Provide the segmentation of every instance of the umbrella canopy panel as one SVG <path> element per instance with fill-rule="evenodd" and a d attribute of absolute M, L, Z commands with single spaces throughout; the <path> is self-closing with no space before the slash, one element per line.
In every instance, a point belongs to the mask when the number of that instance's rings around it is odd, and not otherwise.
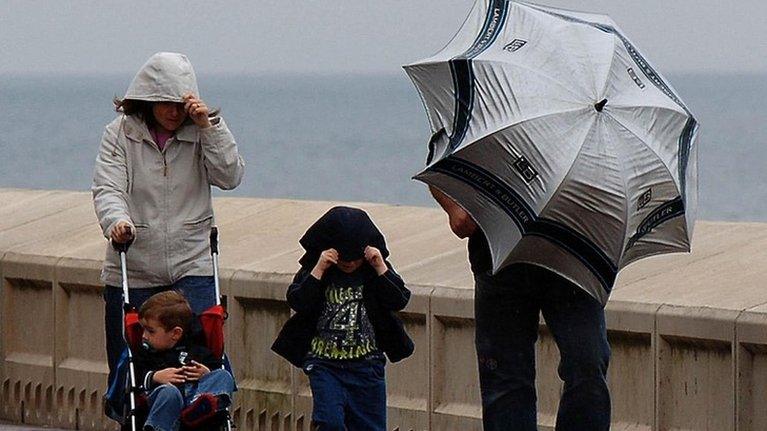
<path fill-rule="evenodd" d="M 605 303 L 619 269 L 640 258 L 660 253 L 689 251 L 697 195 L 695 138 L 697 122 L 673 89 L 607 16 L 558 10 L 530 4 L 496 0 L 478 0 L 455 38 L 442 50 L 430 58 L 404 67 L 422 96 L 432 130 L 427 167 L 414 177 L 444 191 L 473 215 L 489 240 L 495 272 L 514 261 L 541 264 L 576 282 Z"/>

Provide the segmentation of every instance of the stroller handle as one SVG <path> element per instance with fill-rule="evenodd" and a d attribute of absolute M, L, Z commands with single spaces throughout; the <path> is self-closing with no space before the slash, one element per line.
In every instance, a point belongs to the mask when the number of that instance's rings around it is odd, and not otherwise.
<path fill-rule="evenodd" d="M 215 293 L 216 305 L 221 305 L 221 294 L 219 276 L 219 265 L 218 259 L 219 255 L 218 240 L 218 230 L 217 226 L 212 226 L 210 234 L 210 249 L 212 258 Z"/>
<path fill-rule="evenodd" d="M 135 238 L 135 237 L 130 226 L 127 226 L 126 228 L 130 237 L 128 241 L 124 243 L 118 243 L 113 240 L 109 240 L 112 246 L 118 253 L 127 253 L 128 249 L 132 244 Z"/>
<path fill-rule="evenodd" d="M 218 230 L 217 226 L 213 226 L 211 229 L 210 238 L 210 245 L 211 255 L 216 254 L 218 254 Z"/>

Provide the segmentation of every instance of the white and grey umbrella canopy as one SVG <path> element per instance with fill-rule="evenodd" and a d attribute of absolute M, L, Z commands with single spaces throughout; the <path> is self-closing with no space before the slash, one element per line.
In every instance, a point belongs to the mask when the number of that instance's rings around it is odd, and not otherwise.
<path fill-rule="evenodd" d="M 414 177 L 445 192 L 473 216 L 489 240 L 494 272 L 514 262 L 527 262 L 547 267 L 577 284 L 605 304 L 620 269 L 641 258 L 664 253 L 689 251 L 697 203 L 697 122 L 671 86 L 628 39 L 608 16 L 567 11 L 530 4 L 500 0 L 478 0 L 457 35 L 437 55 L 404 67 L 422 97 L 432 132 L 426 168 Z"/>

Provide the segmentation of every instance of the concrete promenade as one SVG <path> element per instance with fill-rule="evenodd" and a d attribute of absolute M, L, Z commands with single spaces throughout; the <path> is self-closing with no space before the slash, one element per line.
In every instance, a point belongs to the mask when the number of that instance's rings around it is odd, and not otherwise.
<path fill-rule="evenodd" d="M 767 224 L 700 222 L 696 226 L 692 253 L 660 256 L 641 261 L 622 271 L 607 308 L 608 330 L 613 350 L 609 379 L 613 398 L 613 430 L 767 430 Z M 100 405 L 106 378 L 103 327 L 103 306 L 99 270 L 106 244 L 95 219 L 89 193 L 0 188 L 0 420 L 81 430 L 114 430 L 116 426 L 103 418 Z M 402 316 L 417 345 L 413 358 L 387 367 L 389 430 L 480 430 L 479 394 L 473 344 L 473 289 L 464 243 L 450 234 L 444 214 L 437 209 L 346 202 L 366 209 L 387 236 L 393 263 L 414 292 L 412 300 Z M 312 401 L 305 376 L 268 350 L 273 338 L 290 313 L 283 296 L 302 252 L 297 241 L 303 231 L 334 203 L 269 199 L 217 198 L 214 203 L 221 236 L 222 287 L 228 299 L 227 345 L 240 386 L 234 411 L 239 430 L 308 430 Z M 556 371 L 558 352 L 543 323 L 537 353 L 540 430 L 552 430 L 561 386 Z"/>
<path fill-rule="evenodd" d="M 0 423 L 0 431 L 64 431 L 63 429 L 57 428 L 53 428 L 33 427 L 21 425 L 8 424 Z"/>

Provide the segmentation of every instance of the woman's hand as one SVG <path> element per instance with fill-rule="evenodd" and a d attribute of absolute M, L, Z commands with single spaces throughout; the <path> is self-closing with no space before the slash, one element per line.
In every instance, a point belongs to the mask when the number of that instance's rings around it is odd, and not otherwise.
<path fill-rule="evenodd" d="M 326 250 L 322 252 L 318 261 L 314 268 L 311 272 L 311 275 L 317 279 L 321 279 L 327 269 L 334 265 L 338 264 L 338 253 L 335 249 L 331 248 Z"/>
<path fill-rule="evenodd" d="M 113 242 L 121 244 L 129 242 L 134 237 L 132 225 L 126 221 L 119 221 L 112 229 L 110 233 L 110 237 Z"/>
<path fill-rule="evenodd" d="M 152 379 L 155 383 L 162 384 L 180 384 L 185 382 L 186 378 L 184 373 L 183 368 L 166 368 L 161 370 L 157 371 L 152 375 Z"/>
<path fill-rule="evenodd" d="M 375 247 L 367 246 L 364 251 L 364 256 L 366 260 L 375 270 L 378 275 L 383 275 L 388 269 L 388 268 L 380 252 L 380 250 Z"/>
<path fill-rule="evenodd" d="M 195 95 L 191 93 L 189 93 L 184 96 L 184 109 L 195 124 L 202 129 L 212 127 L 209 118 L 209 109 L 205 103 Z"/>
<path fill-rule="evenodd" d="M 183 373 L 187 381 L 197 381 L 203 376 L 210 372 L 209 368 L 202 364 L 195 361 L 191 361 L 191 365 L 187 365 L 182 367 Z"/>

